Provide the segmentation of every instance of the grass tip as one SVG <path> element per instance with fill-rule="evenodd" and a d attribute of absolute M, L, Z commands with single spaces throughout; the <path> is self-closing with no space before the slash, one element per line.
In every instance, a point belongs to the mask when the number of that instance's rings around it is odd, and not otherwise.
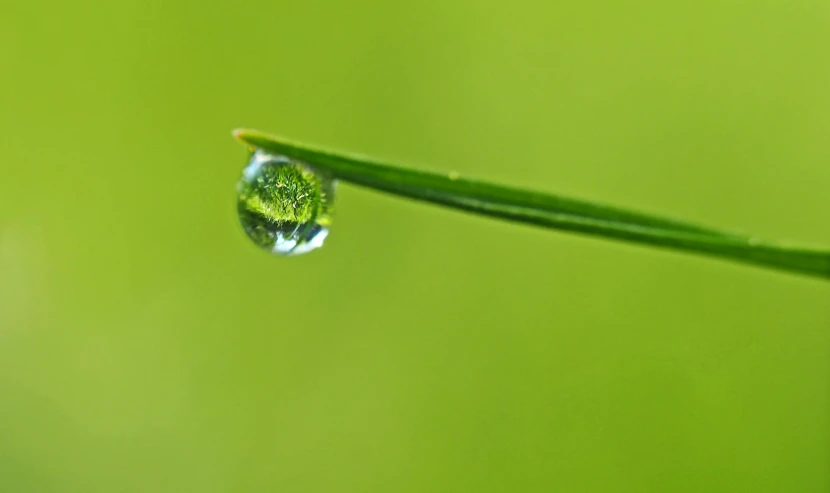
<path fill-rule="evenodd" d="M 232 136 L 237 140 L 243 143 L 247 144 L 246 137 L 245 139 L 246 135 L 250 132 L 246 129 L 242 128 L 237 128 L 232 131 Z"/>

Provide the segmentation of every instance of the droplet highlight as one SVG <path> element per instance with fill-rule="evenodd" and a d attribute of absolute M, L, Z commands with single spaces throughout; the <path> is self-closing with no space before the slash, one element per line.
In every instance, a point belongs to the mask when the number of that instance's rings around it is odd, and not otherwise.
<path fill-rule="evenodd" d="M 278 255 L 296 255 L 306 253 L 322 246 L 328 234 L 333 210 L 334 182 L 330 177 L 315 171 L 307 164 L 282 156 L 272 154 L 262 150 L 256 150 L 252 154 L 237 186 L 239 218 L 245 233 L 258 246 Z"/>

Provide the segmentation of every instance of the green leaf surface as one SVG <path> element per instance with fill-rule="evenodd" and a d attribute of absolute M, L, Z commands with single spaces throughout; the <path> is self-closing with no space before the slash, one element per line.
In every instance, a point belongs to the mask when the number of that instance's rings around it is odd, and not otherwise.
<path fill-rule="evenodd" d="M 388 165 L 360 156 L 313 148 L 254 130 L 238 129 L 233 135 L 244 144 L 304 162 L 319 172 L 330 174 L 334 178 L 377 190 L 422 201 L 430 202 L 478 214 L 560 230 L 575 232 L 659 247 L 669 248 L 823 278 L 830 279 L 830 250 L 808 248 L 764 240 L 759 238 L 595 203 L 463 178 L 453 173 L 436 173 Z"/>

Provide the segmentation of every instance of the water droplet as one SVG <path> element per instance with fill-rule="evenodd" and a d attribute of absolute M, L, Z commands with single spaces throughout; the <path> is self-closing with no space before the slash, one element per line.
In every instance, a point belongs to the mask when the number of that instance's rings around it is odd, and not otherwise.
<path fill-rule="evenodd" d="M 334 180 L 315 171 L 304 163 L 257 149 L 252 155 L 237 186 L 239 217 L 244 230 L 253 242 L 275 254 L 286 255 L 302 254 L 321 247 L 327 235 L 331 220 L 334 192 Z"/>

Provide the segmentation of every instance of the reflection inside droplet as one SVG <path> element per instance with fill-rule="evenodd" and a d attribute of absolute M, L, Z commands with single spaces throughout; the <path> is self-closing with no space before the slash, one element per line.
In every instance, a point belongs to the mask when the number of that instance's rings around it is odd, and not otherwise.
<path fill-rule="evenodd" d="M 252 155 L 237 186 L 239 218 L 244 230 L 254 243 L 276 254 L 285 255 L 295 255 L 305 253 L 322 246 L 330 227 L 333 200 L 334 180 L 314 171 L 307 165 L 298 161 L 257 150 Z"/>

